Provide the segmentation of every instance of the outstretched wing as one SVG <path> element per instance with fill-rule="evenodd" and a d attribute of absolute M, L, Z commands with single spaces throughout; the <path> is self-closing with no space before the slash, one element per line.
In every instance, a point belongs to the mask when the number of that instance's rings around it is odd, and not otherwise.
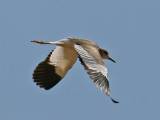
<path fill-rule="evenodd" d="M 118 103 L 118 102 L 112 99 L 110 92 L 109 86 L 108 75 L 107 68 L 105 66 L 104 62 L 103 62 L 98 50 L 93 47 L 88 48 L 87 46 L 82 47 L 81 45 L 74 45 L 75 48 L 79 55 L 79 58 L 82 64 L 89 75 L 90 77 L 99 89 L 105 93 L 105 94 L 111 98 L 113 102 Z"/>
<path fill-rule="evenodd" d="M 59 46 L 53 50 L 43 62 L 39 63 L 39 64 L 34 71 L 33 76 L 34 82 L 42 88 L 46 89 L 47 90 L 51 88 L 57 84 L 66 74 L 71 67 L 73 66 L 76 61 L 78 57 L 77 53 L 74 48 L 70 48 Z"/>

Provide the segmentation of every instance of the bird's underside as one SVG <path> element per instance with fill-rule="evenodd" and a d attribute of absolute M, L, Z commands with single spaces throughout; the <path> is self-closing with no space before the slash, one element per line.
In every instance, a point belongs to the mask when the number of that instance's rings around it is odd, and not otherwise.
<path fill-rule="evenodd" d="M 46 42 L 34 40 L 33 42 L 41 44 L 53 44 L 58 45 L 48 56 L 43 62 L 39 63 L 35 70 L 34 71 L 33 76 L 34 82 L 42 88 L 46 89 L 47 90 L 51 88 L 57 84 L 67 73 L 69 70 L 75 63 L 78 57 L 79 57 L 80 61 L 91 78 L 98 88 L 108 96 L 109 96 L 114 103 L 118 103 L 117 101 L 113 100 L 111 96 L 109 87 L 108 74 L 107 69 L 103 61 L 98 49 L 99 48 L 93 41 L 91 45 L 88 43 L 92 42 L 90 41 L 85 40 L 85 42 L 81 41 L 81 39 L 69 41 L 69 39 L 64 39 L 59 41 L 53 42 Z"/>

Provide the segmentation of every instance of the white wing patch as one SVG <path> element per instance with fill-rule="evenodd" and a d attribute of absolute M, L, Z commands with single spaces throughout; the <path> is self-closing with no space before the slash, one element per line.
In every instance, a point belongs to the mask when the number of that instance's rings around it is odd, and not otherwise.
<path fill-rule="evenodd" d="M 75 48 L 79 55 L 80 60 L 85 69 L 90 76 L 90 77 L 99 89 L 103 92 L 108 96 L 109 96 L 114 103 L 118 103 L 118 101 L 113 100 L 110 93 L 109 85 L 107 68 L 106 69 L 105 65 L 100 64 L 103 63 L 99 61 L 93 56 L 95 55 L 92 55 L 85 49 L 80 45 L 74 45 Z"/>
<path fill-rule="evenodd" d="M 83 61 L 89 69 L 93 70 L 97 73 L 98 72 L 102 73 L 107 79 L 108 77 L 108 72 L 106 67 L 98 62 L 94 57 L 90 54 L 79 45 L 74 45 L 75 48 L 78 53 L 82 59 Z"/>

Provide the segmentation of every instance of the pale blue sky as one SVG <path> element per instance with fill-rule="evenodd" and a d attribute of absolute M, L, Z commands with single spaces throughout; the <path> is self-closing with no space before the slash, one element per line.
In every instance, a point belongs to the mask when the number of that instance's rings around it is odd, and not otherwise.
<path fill-rule="evenodd" d="M 0 70 L 0 78 L 1 82 L 0 87 L 0 119 L 3 120 L 152 120 L 160 120 L 160 67 L 160 1 L 158 0 L 0 0 L 0 53 L 1 57 Z M 54 41 L 62 39 L 67 37 L 79 37 L 93 40 L 100 46 L 110 52 L 110 56 L 117 62 L 116 64 L 106 60 L 105 61 L 109 74 L 110 85 L 111 93 L 114 99 L 119 101 L 119 104 L 115 104 L 93 84 L 83 67 L 78 60 L 74 66 L 60 83 L 50 90 L 46 91 L 36 86 L 32 79 L 32 75 L 33 71 L 39 62 L 43 61 L 49 53 L 56 46 L 52 45 L 40 45 L 29 42 L 34 39 L 46 41 Z"/>

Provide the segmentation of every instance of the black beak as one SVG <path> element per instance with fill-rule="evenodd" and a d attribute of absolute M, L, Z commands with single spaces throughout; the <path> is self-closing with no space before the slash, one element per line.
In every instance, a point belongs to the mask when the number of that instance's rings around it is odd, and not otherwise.
<path fill-rule="evenodd" d="M 110 60 L 115 63 L 116 63 L 116 61 L 109 57 L 109 61 Z"/>

